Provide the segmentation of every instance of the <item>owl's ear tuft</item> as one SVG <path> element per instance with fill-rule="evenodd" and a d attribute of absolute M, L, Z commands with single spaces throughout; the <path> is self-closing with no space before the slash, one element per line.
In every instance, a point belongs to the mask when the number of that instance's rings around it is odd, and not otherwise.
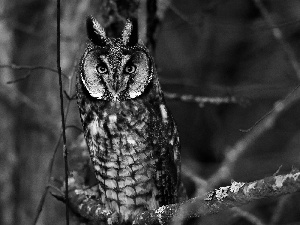
<path fill-rule="evenodd" d="M 126 45 L 127 45 L 129 41 L 131 35 L 132 29 L 132 24 L 131 20 L 127 19 L 126 23 L 125 24 L 124 28 L 122 32 L 122 40 L 125 46 Z"/>
<path fill-rule="evenodd" d="M 138 42 L 138 24 L 136 19 L 134 18 L 130 19 L 127 19 L 125 26 L 122 33 L 122 40 L 124 44 L 125 45 L 132 46 L 137 44 Z"/>
<path fill-rule="evenodd" d="M 106 40 L 107 40 L 106 34 L 104 29 L 94 17 L 90 16 L 89 16 L 86 21 L 87 31 L 88 38 L 96 45 L 97 45 L 101 46 L 106 44 Z"/>

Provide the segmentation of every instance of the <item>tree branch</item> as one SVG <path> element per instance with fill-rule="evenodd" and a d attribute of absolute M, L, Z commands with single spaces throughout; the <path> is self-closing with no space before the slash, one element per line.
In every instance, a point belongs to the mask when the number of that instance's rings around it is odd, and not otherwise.
<path fill-rule="evenodd" d="M 232 211 L 237 215 L 235 216 L 239 216 L 244 218 L 248 221 L 255 225 L 264 225 L 264 223 L 255 216 L 252 214 L 239 208 L 240 207 L 234 207 L 230 210 Z"/>
<path fill-rule="evenodd" d="M 132 224 L 146 224 L 144 225 L 167 224 L 172 222 L 176 225 L 181 224 L 181 222 L 188 218 L 205 216 L 218 213 L 221 211 L 234 207 L 245 205 L 255 200 L 270 197 L 277 197 L 283 195 L 300 191 L 300 172 L 294 168 L 290 173 L 283 175 L 274 175 L 257 181 L 246 183 L 233 181 L 230 186 L 222 187 L 209 192 L 202 196 L 196 197 L 180 203 L 163 206 L 155 210 L 147 211 L 138 215 Z M 70 183 L 70 190 L 69 199 L 70 207 L 73 212 L 90 221 L 116 221 L 117 213 L 113 212 L 104 208 L 97 200 L 98 194 L 97 190 L 91 189 L 87 189 L 82 186 L 79 188 L 80 184 L 76 183 L 81 179 L 75 178 Z M 63 196 L 56 198 L 64 200 Z"/>
<path fill-rule="evenodd" d="M 230 186 L 222 187 L 219 188 L 207 193 L 205 198 L 199 197 L 193 198 L 179 204 L 175 204 L 161 207 L 156 210 L 146 212 L 137 217 L 133 224 L 166 224 L 172 221 L 176 224 L 180 224 L 184 219 L 194 217 L 200 217 L 217 213 L 226 209 L 247 204 L 255 200 L 270 197 L 277 197 L 286 194 L 293 193 L 300 190 L 300 172 L 294 170 L 288 174 L 268 177 L 257 181 L 246 183 L 233 181 Z"/>
<path fill-rule="evenodd" d="M 44 66 L 32 66 L 24 65 L 8 64 L 2 64 L 4 65 L 0 65 L 0 68 L 6 68 L 16 70 L 26 70 L 30 71 L 39 70 L 44 70 L 56 73 L 57 75 L 58 73 L 58 71 L 52 68 Z M 62 73 L 63 76 L 68 79 L 68 76 L 66 74 Z M 10 81 L 10 83 L 14 82 L 15 81 Z"/>
<path fill-rule="evenodd" d="M 65 177 L 65 182 L 66 188 L 65 192 L 66 206 L 66 224 L 69 225 L 69 203 L 68 176 L 68 151 L 66 145 L 66 129 L 65 120 L 64 109 L 63 92 L 62 75 L 60 57 L 61 52 L 60 45 L 60 33 L 61 35 L 60 26 L 60 0 L 57 0 L 57 12 L 56 16 L 57 22 L 57 35 L 56 33 L 57 39 L 57 68 L 59 80 L 60 100 L 61 118 L 62 128 L 63 148 L 64 163 Z"/>
<path fill-rule="evenodd" d="M 284 40 L 283 35 L 283 34 L 279 28 L 273 20 L 267 9 L 265 7 L 261 1 L 262 0 L 253 0 L 254 3 L 257 7 L 267 23 L 272 30 L 273 35 L 274 37 L 279 43 L 280 44 L 287 55 L 288 58 L 298 78 L 299 80 L 300 78 L 300 67 L 295 54 L 290 45 Z"/>
<path fill-rule="evenodd" d="M 184 102 L 189 102 L 196 103 L 200 106 L 198 107 L 205 107 L 203 106 L 207 103 L 219 105 L 220 104 L 236 103 L 238 102 L 236 98 L 234 96 L 230 97 L 207 97 L 197 96 L 186 94 L 181 94 L 166 92 L 164 92 L 164 95 L 166 99 L 177 100 Z"/>

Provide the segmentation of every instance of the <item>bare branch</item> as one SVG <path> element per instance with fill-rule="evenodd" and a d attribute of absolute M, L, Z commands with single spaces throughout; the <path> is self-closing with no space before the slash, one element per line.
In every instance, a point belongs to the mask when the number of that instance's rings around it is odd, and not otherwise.
<path fill-rule="evenodd" d="M 57 14 L 56 15 L 57 28 L 56 32 L 57 40 L 57 68 L 59 81 L 60 105 L 62 129 L 63 147 L 64 165 L 66 166 L 64 167 L 65 173 L 65 182 L 66 188 L 65 192 L 66 206 L 66 224 L 69 225 L 69 200 L 68 179 L 68 151 L 66 145 L 66 127 L 64 109 L 63 91 L 62 76 L 60 57 L 61 52 L 60 43 L 60 36 L 61 32 L 60 27 L 60 0 L 57 0 L 57 6 L 56 10 Z"/>
<path fill-rule="evenodd" d="M 259 137 L 265 132 L 271 128 L 276 120 L 282 112 L 286 110 L 290 107 L 300 99 L 300 94 L 299 85 L 285 97 L 287 98 L 280 101 L 276 102 L 274 108 L 266 114 L 253 125 L 250 129 L 246 130 L 246 132 L 251 131 L 251 133 L 249 133 L 242 139 L 235 144 L 232 148 L 228 148 L 226 152 L 225 158 L 220 167 L 211 177 L 207 182 L 209 184 L 208 189 L 218 186 L 218 184 L 230 177 L 231 170 L 234 165 L 236 161 L 245 150 Z M 254 1 L 267 21 L 273 29 L 273 33 L 275 37 L 281 43 L 289 58 L 298 77 L 300 77 L 298 74 L 300 72 L 298 63 L 295 57 L 293 52 L 288 44 L 283 40 L 281 31 L 279 29 L 275 24 L 262 4 L 260 0 L 254 0 Z"/>
<path fill-rule="evenodd" d="M 137 217 L 133 224 L 166 224 L 171 221 L 175 224 L 181 224 L 181 222 L 187 218 L 196 217 L 200 217 L 217 213 L 226 209 L 238 206 L 244 205 L 255 200 L 270 197 L 277 197 L 286 194 L 293 193 L 300 190 L 300 172 L 296 171 L 292 171 L 291 173 L 283 175 L 272 176 L 256 181 L 247 183 L 239 182 L 232 182 L 231 186 L 222 187 L 208 193 L 204 199 L 200 197 L 193 198 L 179 204 L 174 204 L 160 207 L 156 210 L 146 212 Z"/>
<path fill-rule="evenodd" d="M 190 95 L 183 94 L 183 95 L 175 93 L 164 92 L 164 95 L 166 99 L 177 100 L 185 102 L 189 102 L 196 103 L 200 106 L 198 107 L 202 107 L 207 103 L 219 105 L 219 104 L 238 103 L 237 99 L 234 96 L 230 97 L 205 97 Z"/>
<path fill-rule="evenodd" d="M 231 186 L 221 187 L 205 194 L 205 196 L 190 199 L 181 203 L 163 206 L 155 210 L 151 210 L 140 214 L 134 220 L 133 224 L 144 224 L 149 225 L 170 223 L 171 221 L 175 224 L 181 224 L 182 221 L 188 218 L 196 217 L 200 217 L 217 213 L 230 208 L 244 205 L 255 200 L 270 197 L 277 197 L 286 194 L 293 193 L 300 190 L 300 172 L 294 169 L 292 172 L 287 174 L 268 177 L 257 181 L 246 183 L 233 181 Z M 82 217 L 92 221 L 104 221 L 106 220 L 115 221 L 117 214 L 104 208 L 97 200 L 97 193 L 91 189 L 76 188 L 76 179 L 74 184 L 70 183 L 71 189 L 69 199 L 71 209 Z M 258 219 L 244 214 L 247 217 L 255 224 L 262 224 Z"/>
<path fill-rule="evenodd" d="M 190 18 L 192 17 L 188 16 L 185 15 L 172 4 L 170 4 L 169 8 L 183 21 L 190 25 L 199 25 L 199 26 L 203 24 L 203 20 L 195 20 L 195 18 Z"/>
<path fill-rule="evenodd" d="M 0 65 L 0 68 L 7 68 L 15 70 L 26 70 L 30 71 L 39 70 L 44 70 L 56 73 L 58 74 L 58 71 L 49 67 L 43 66 L 34 66 L 22 65 L 9 64 L 5 65 Z M 62 73 L 63 76 L 68 79 L 68 76 L 67 75 Z M 16 81 L 14 81 L 9 81 L 9 83 L 12 83 Z M 26 75 L 29 76 L 31 75 Z"/>
<path fill-rule="evenodd" d="M 22 81 L 26 79 L 31 75 L 30 72 L 27 72 L 25 76 L 14 80 L 8 81 L 7 84 L 11 84 L 16 83 Z"/>
<path fill-rule="evenodd" d="M 191 169 L 184 165 L 182 165 L 182 175 L 192 180 L 196 187 L 196 190 L 194 196 L 202 196 L 204 195 L 206 190 L 207 190 L 208 185 L 207 181 L 203 179 L 197 174 L 192 170 Z"/>
<path fill-rule="evenodd" d="M 291 196 L 282 196 L 279 200 L 272 216 L 270 223 L 271 225 L 278 224 L 279 224 L 280 219 L 282 215 L 286 205 L 290 203 L 291 199 Z"/>
<path fill-rule="evenodd" d="M 47 193 L 48 193 L 49 186 L 48 184 L 45 188 L 41 198 L 38 205 L 37 210 L 35 215 L 34 220 L 32 224 L 35 225 L 37 224 L 38 220 L 43 208 L 43 204 L 44 205 Z M 54 162 L 55 156 L 59 147 L 60 142 L 62 137 L 62 134 L 61 134 L 58 140 L 54 149 L 53 154 L 50 160 L 47 173 L 48 181 L 48 183 L 50 183 L 52 175 L 52 173 Z"/>
<path fill-rule="evenodd" d="M 236 213 L 236 216 L 239 216 L 244 218 L 250 222 L 255 225 L 264 225 L 264 223 L 255 216 L 252 214 L 246 211 L 245 211 L 238 207 L 233 207 L 231 210 Z"/>
<path fill-rule="evenodd" d="M 270 27 L 272 29 L 273 35 L 275 38 L 279 43 L 280 44 L 287 55 L 290 62 L 298 78 L 299 80 L 300 78 L 300 67 L 295 54 L 290 45 L 284 40 L 283 35 L 283 34 L 279 28 L 273 20 L 271 16 L 263 4 L 261 0 L 253 0 L 253 1 L 257 7 L 267 23 Z"/>
<path fill-rule="evenodd" d="M 274 107 L 267 115 L 263 117 L 263 120 L 259 120 L 251 130 L 244 138 L 240 140 L 232 147 L 226 150 L 225 158 L 222 163 L 218 170 L 209 178 L 207 182 L 209 185 L 208 190 L 214 187 L 218 186 L 218 184 L 225 180 L 226 180 L 230 177 L 231 171 L 236 161 L 248 148 L 250 146 L 263 134 L 268 130 L 272 128 L 275 122 L 281 113 L 289 108 L 293 105 L 300 100 L 300 92 L 299 85 L 283 100 L 276 102 Z"/>

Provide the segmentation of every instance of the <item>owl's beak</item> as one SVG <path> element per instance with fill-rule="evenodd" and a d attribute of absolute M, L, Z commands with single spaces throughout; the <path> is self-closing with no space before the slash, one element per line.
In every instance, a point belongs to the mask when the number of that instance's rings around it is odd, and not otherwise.
<path fill-rule="evenodd" d="M 115 81 L 115 82 L 112 87 L 114 92 L 117 94 L 119 92 L 120 86 L 120 82 L 119 81 Z"/>
<path fill-rule="evenodd" d="M 121 88 L 117 87 L 119 86 L 113 85 L 113 87 L 109 88 L 109 90 L 113 98 L 111 99 L 114 101 L 119 101 L 119 95 L 122 90 L 124 90 L 124 88 Z"/>
<path fill-rule="evenodd" d="M 117 99 L 119 97 L 120 93 L 124 91 L 126 89 L 128 80 L 128 77 L 124 76 L 119 76 L 121 75 L 117 76 L 115 77 L 117 77 L 111 87 L 111 94 L 112 94 L 114 99 Z M 120 80 L 117 78 L 121 78 Z"/>

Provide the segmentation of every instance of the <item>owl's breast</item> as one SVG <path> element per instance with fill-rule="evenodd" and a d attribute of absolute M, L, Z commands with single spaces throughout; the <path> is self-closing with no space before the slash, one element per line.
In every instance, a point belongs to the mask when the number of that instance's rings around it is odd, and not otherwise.
<path fill-rule="evenodd" d="M 123 216 L 128 218 L 130 214 L 136 210 L 154 209 L 158 207 L 156 182 L 155 184 L 156 169 L 155 170 L 158 157 L 152 136 L 155 118 L 150 109 L 146 107 L 138 107 L 136 102 L 127 103 L 117 102 L 119 103 L 109 103 L 102 112 L 93 115 L 91 120 L 87 126 L 86 136 L 91 156 L 99 183 L 101 192 L 103 193 L 102 200 L 111 208 L 121 213 Z"/>
<path fill-rule="evenodd" d="M 152 117 L 151 112 L 145 107 L 142 108 L 137 106 L 134 102 L 127 102 L 127 105 L 123 102 L 111 102 L 103 111 L 98 117 L 99 128 L 93 131 L 97 132 L 100 130 L 102 138 L 106 140 L 106 144 L 105 147 L 107 151 L 120 155 L 125 154 L 125 155 L 140 151 L 145 148 L 149 141 L 149 135 L 151 132 Z M 97 123 L 97 120 L 94 122 Z"/>

